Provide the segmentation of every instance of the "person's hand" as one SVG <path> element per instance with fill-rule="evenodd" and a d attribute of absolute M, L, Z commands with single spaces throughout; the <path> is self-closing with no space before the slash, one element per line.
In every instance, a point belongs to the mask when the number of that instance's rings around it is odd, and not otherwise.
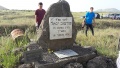
<path fill-rule="evenodd" d="M 93 23 L 93 27 L 97 26 L 95 25 L 97 24 Z"/>
<path fill-rule="evenodd" d="M 84 28 L 85 24 L 85 22 L 82 23 L 82 28 Z"/>
<path fill-rule="evenodd" d="M 38 29 L 38 23 L 36 21 L 35 25 L 37 31 Z"/>
<path fill-rule="evenodd" d="M 38 25 L 37 21 L 35 24 L 36 28 Z"/>

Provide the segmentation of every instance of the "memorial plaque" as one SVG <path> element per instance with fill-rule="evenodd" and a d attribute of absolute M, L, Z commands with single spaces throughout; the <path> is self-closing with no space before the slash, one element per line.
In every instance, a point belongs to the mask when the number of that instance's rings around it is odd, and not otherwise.
<path fill-rule="evenodd" d="M 49 24 L 50 36 L 50 40 L 58 39 L 71 38 L 72 38 L 72 17 L 49 17 Z"/>
<path fill-rule="evenodd" d="M 42 50 L 38 49 L 39 50 L 33 50 L 24 52 L 24 54 L 23 54 L 25 59 L 25 63 L 29 63 L 41 60 L 42 58 Z"/>
<path fill-rule="evenodd" d="M 66 49 L 68 50 L 62 50 L 54 52 L 54 54 L 58 56 L 60 58 L 64 58 L 73 56 L 78 55 L 76 52 L 70 49 Z"/>

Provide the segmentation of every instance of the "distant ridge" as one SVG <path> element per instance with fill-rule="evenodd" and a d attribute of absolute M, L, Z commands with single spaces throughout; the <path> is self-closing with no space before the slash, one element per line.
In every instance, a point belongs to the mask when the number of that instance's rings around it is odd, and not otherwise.
<path fill-rule="evenodd" d="M 8 9 L 0 5 L 0 10 L 8 10 Z"/>
<path fill-rule="evenodd" d="M 120 13 L 120 10 L 119 10 L 115 8 L 109 8 L 105 9 L 99 9 L 94 12 L 107 12 L 116 13 Z"/>

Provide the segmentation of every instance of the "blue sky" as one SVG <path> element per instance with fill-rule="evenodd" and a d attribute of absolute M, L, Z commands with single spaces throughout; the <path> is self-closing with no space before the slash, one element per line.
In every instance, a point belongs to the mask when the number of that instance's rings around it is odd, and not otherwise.
<path fill-rule="evenodd" d="M 65 0 L 69 2 L 71 9 L 72 13 L 73 12 L 88 11 L 89 9 L 89 7 L 93 6 L 95 10 L 100 9 L 112 8 L 116 8 L 120 10 L 119 4 L 120 2 L 120 0 Z M 38 4 L 39 2 L 43 2 L 44 6 L 42 7 L 46 10 L 47 10 L 51 4 L 56 2 L 59 0 L 0 0 L 0 5 L 1 5 L 9 9 L 30 9 L 34 10 L 38 8 Z"/>

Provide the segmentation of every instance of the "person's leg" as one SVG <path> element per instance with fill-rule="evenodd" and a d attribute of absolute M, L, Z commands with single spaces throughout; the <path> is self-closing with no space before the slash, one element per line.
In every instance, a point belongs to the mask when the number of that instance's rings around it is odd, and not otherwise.
<path fill-rule="evenodd" d="M 92 23 L 91 25 L 88 26 L 90 27 L 93 37 L 94 35 L 94 31 Z"/>
<path fill-rule="evenodd" d="M 85 33 L 87 37 L 87 32 L 89 28 L 89 26 L 90 25 L 86 24 L 86 30 Z"/>
<path fill-rule="evenodd" d="M 39 28 L 40 24 L 40 22 L 38 22 L 36 28 L 36 32 Z"/>
<path fill-rule="evenodd" d="M 41 22 L 38 22 L 38 29 L 39 27 Z"/>

